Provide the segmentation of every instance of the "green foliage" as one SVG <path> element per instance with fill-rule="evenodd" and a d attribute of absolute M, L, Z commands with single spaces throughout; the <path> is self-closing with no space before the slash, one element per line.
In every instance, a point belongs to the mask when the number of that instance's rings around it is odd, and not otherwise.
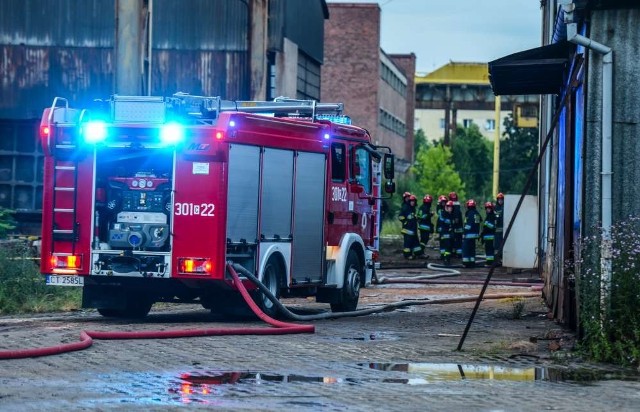
<path fill-rule="evenodd" d="M 405 175 L 401 176 L 396 179 L 396 192 L 390 199 L 382 200 L 387 206 L 382 208 L 386 212 L 382 215 L 383 220 L 396 220 L 398 215 L 402 201 L 402 194 L 405 192 L 409 192 L 419 194 L 421 189 L 415 180 L 415 177 L 410 172 Z"/>
<path fill-rule="evenodd" d="M 580 306 L 579 311 L 580 326 L 582 333 L 580 348 L 588 356 L 596 361 L 610 362 L 622 365 L 640 365 L 640 291 L 640 218 L 633 217 L 612 227 L 612 267 L 610 284 L 604 283 L 601 278 L 601 266 L 598 258 L 601 245 L 601 236 L 594 236 L 583 239 L 581 246 L 581 259 L 577 262 L 578 272 L 577 283 Z"/>
<path fill-rule="evenodd" d="M 467 128 L 457 127 L 456 134 L 451 149 L 453 154 L 452 159 L 466 189 L 468 198 L 473 198 L 479 201 L 492 198 L 492 192 L 493 162 L 487 139 L 484 138 L 476 124 L 473 124 Z"/>
<path fill-rule="evenodd" d="M 11 230 L 15 229 L 15 221 L 13 218 L 14 211 L 0 207 L 0 238 L 4 238 Z"/>
<path fill-rule="evenodd" d="M 416 155 L 420 152 L 424 150 L 428 150 L 430 146 L 426 135 L 422 129 L 419 129 L 415 132 L 414 137 L 414 154 L 417 154 Z"/>
<path fill-rule="evenodd" d="M 536 160 L 538 153 L 538 128 L 521 128 L 517 127 L 512 114 L 508 117 L 504 119 L 504 133 L 505 139 L 501 141 L 500 148 L 500 170 L 499 189 L 501 192 L 519 194 L 523 192 L 527 177 Z M 537 180 L 535 180 L 528 193 L 532 195 L 537 194 Z"/>
<path fill-rule="evenodd" d="M 452 191 L 457 192 L 459 199 L 465 199 L 465 186 L 459 175 L 454 168 L 451 149 L 442 145 L 437 145 L 428 148 L 426 151 L 422 151 L 417 154 L 415 163 L 411 169 L 420 190 L 419 193 L 430 193 L 436 200 L 438 195 L 443 194 L 447 194 Z"/>
<path fill-rule="evenodd" d="M 25 242 L 5 242 L 0 247 L 0 314 L 6 314 L 30 312 L 40 312 L 77 309 L 80 305 L 81 297 L 81 288 L 71 287 L 54 287 L 46 286 L 44 278 L 40 273 L 35 261 L 32 257 L 31 250 Z"/>

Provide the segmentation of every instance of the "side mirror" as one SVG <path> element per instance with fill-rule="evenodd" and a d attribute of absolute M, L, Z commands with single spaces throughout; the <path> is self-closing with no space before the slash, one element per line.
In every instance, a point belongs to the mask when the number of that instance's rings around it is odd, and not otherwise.
<path fill-rule="evenodd" d="M 394 156 L 393 154 L 385 153 L 384 156 L 384 164 L 383 168 L 384 172 L 384 177 L 388 180 L 392 180 L 394 177 Z"/>
<path fill-rule="evenodd" d="M 385 187 L 384 189 L 386 193 L 393 194 L 395 191 L 395 182 L 389 180 L 385 182 Z"/>

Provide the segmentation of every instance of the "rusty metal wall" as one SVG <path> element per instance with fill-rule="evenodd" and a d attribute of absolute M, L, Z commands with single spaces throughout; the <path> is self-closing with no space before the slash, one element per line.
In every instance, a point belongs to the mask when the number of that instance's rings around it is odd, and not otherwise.
<path fill-rule="evenodd" d="M 169 95 L 179 91 L 202 95 L 221 96 L 226 99 L 248 99 L 250 91 L 249 51 L 249 17 L 248 0 L 154 0 L 152 29 L 153 37 L 151 89 L 152 94 Z"/>

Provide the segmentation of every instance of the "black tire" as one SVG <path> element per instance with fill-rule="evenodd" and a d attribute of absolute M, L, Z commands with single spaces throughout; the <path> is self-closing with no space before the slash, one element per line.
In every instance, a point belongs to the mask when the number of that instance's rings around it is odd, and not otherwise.
<path fill-rule="evenodd" d="M 153 302 L 146 298 L 142 297 L 135 297 L 131 296 L 127 298 L 126 304 L 124 309 L 102 308 L 97 309 L 98 313 L 104 317 L 137 319 L 146 317 L 152 306 Z"/>
<path fill-rule="evenodd" d="M 275 259 L 269 259 L 264 269 L 262 281 L 263 283 L 278 300 L 281 296 L 280 290 L 279 275 L 281 268 Z M 279 311 L 276 305 L 262 292 L 258 291 L 255 296 L 254 299 L 262 311 L 267 315 L 273 318 L 278 315 Z"/>
<path fill-rule="evenodd" d="M 341 301 L 338 303 L 331 303 L 331 310 L 334 312 L 348 312 L 355 311 L 357 307 L 362 281 L 364 274 L 362 265 L 355 251 L 351 249 L 348 254 L 345 267 L 344 282 L 341 294 Z"/>

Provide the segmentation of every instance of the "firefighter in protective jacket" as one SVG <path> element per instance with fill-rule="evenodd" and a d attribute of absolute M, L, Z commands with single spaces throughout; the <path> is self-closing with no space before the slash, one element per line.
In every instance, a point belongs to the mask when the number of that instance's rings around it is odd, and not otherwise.
<path fill-rule="evenodd" d="M 486 259 L 486 266 L 492 266 L 494 262 L 495 257 L 494 256 L 495 251 L 494 250 L 495 230 L 496 226 L 496 216 L 494 212 L 494 205 L 490 202 L 485 202 L 485 208 L 486 214 L 481 235 L 483 243 L 484 243 Z"/>
<path fill-rule="evenodd" d="M 402 228 L 401 232 L 403 235 L 403 254 L 405 258 L 412 259 L 421 252 L 421 250 L 418 239 L 416 211 L 416 199 L 415 195 L 409 195 L 407 205 L 401 210 L 399 218 L 402 223 Z"/>
<path fill-rule="evenodd" d="M 449 195 L 449 200 L 453 202 L 453 240 L 452 249 L 456 256 L 461 257 L 462 255 L 462 251 L 463 225 L 463 218 L 460 203 L 456 192 L 451 192 Z"/>
<path fill-rule="evenodd" d="M 453 201 L 450 200 L 446 202 L 444 210 L 440 214 L 438 218 L 438 227 L 440 246 L 440 251 L 441 257 L 447 265 L 451 263 L 450 262 L 452 251 L 453 229 Z"/>
<path fill-rule="evenodd" d="M 465 267 L 475 267 L 476 242 L 479 238 L 480 226 L 482 219 L 476 208 L 476 203 L 473 199 L 469 199 L 466 203 L 467 210 L 465 216 L 465 221 L 463 237 L 462 256 L 462 262 Z"/>
<path fill-rule="evenodd" d="M 438 230 L 440 223 L 439 217 L 444 210 L 448 199 L 445 195 L 440 195 L 438 198 L 438 202 L 436 206 L 436 226 L 435 228 L 437 233 L 441 232 Z"/>
<path fill-rule="evenodd" d="M 418 211 L 418 227 L 420 235 L 420 245 L 423 252 L 426 248 L 429 240 L 430 234 L 433 233 L 433 227 L 432 220 L 433 212 L 431 211 L 431 207 L 433 198 L 428 194 L 423 197 L 423 203 L 420 207 Z"/>

